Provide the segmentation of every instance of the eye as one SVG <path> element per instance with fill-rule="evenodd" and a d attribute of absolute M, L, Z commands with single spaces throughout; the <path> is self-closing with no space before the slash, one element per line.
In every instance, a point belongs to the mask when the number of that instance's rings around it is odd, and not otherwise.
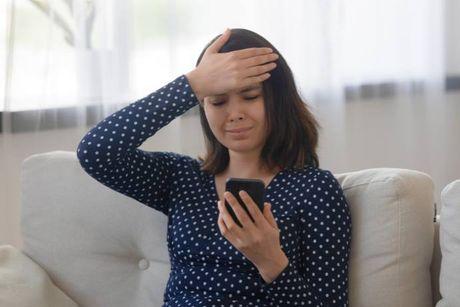
<path fill-rule="evenodd" d="M 245 97 L 245 100 L 253 100 L 259 97 L 259 95 L 252 97 Z M 217 102 L 211 104 L 214 106 L 218 106 L 222 105 L 225 101 L 220 101 L 222 102 Z"/>

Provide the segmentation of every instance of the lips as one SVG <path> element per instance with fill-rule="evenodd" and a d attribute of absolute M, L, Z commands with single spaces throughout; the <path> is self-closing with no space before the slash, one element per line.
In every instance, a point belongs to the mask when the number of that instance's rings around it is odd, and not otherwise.
<path fill-rule="evenodd" d="M 240 128 L 229 130 L 227 130 L 227 132 L 236 133 L 243 132 L 251 129 L 253 127 L 247 127 L 245 128 Z"/>

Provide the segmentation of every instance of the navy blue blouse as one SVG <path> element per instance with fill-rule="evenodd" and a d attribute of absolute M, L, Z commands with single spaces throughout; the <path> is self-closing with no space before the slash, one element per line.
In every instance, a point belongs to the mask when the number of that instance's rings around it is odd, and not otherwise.
<path fill-rule="evenodd" d="M 348 264 L 351 241 L 351 217 L 348 205 L 340 185 L 331 172 L 307 165 L 302 169 L 285 168 L 277 173 L 265 190 L 265 202 L 269 202 L 280 230 L 281 247 L 289 259 L 289 264 L 275 280 L 268 284 L 263 280 L 256 267 L 221 234 L 217 223 L 219 212 L 217 205 L 218 198 L 214 175 L 201 171 L 199 160 L 179 153 L 164 151 L 149 152 L 138 148 L 146 140 L 171 121 L 199 103 L 185 75 L 181 75 L 166 85 L 105 118 L 89 131 L 78 144 L 77 155 L 83 169 L 93 178 L 106 186 L 166 215 L 168 219 L 167 239 L 171 270 L 164 295 L 164 306 L 348 306 Z"/>

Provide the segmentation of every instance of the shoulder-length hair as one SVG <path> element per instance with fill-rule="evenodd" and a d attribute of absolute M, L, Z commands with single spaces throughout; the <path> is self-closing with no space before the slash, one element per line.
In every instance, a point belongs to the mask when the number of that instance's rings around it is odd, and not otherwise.
<path fill-rule="evenodd" d="M 292 72 L 287 63 L 280 53 L 273 45 L 260 35 L 247 29 L 236 28 L 231 30 L 231 36 L 218 53 L 223 53 L 253 47 L 268 47 L 278 54 L 277 67 L 270 71 L 271 76 L 263 82 L 263 94 L 265 105 L 265 114 L 268 127 L 268 134 L 263 148 L 261 152 L 261 159 L 268 169 L 273 169 L 277 166 L 282 168 L 294 168 L 301 169 L 307 166 L 320 167 L 317 153 L 318 131 L 321 127 L 297 91 Z M 229 156 L 228 149 L 217 140 L 209 126 L 205 113 L 202 100 L 199 105 L 200 119 L 205 141 L 206 149 L 205 157 L 198 156 L 201 166 L 201 170 L 215 175 L 225 170 L 229 163 Z M 195 64 L 198 66 L 206 49 L 221 35 L 217 35 L 203 50 Z"/>

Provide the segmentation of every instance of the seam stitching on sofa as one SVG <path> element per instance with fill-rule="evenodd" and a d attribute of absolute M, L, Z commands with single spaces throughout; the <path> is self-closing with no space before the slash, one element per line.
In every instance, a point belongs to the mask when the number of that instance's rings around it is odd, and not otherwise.
<path fill-rule="evenodd" d="M 358 187 L 363 185 L 367 185 L 375 183 L 382 183 L 390 181 L 393 181 L 394 178 L 389 178 L 385 180 L 377 180 L 369 182 L 363 183 L 361 183 L 354 185 L 343 188 L 342 188 L 344 191 L 352 188 Z"/>

